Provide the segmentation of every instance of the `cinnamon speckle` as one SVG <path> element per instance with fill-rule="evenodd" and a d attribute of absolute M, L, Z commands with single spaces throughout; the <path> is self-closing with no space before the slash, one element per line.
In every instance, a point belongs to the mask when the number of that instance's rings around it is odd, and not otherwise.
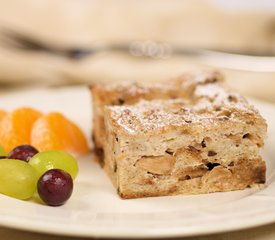
<path fill-rule="evenodd" d="M 208 150 L 208 156 L 211 157 L 216 156 L 218 154 L 214 151 L 210 150 L 209 152 Z"/>
<path fill-rule="evenodd" d="M 255 118 L 260 117 L 254 107 L 248 104 L 246 100 L 236 93 L 233 93 L 222 86 L 219 81 L 206 80 L 216 78 L 211 75 L 207 77 L 202 75 L 201 77 L 194 77 L 182 82 L 181 86 L 172 84 L 168 86 L 178 89 L 179 96 L 187 96 L 187 92 L 193 89 L 190 96 L 187 98 L 183 98 L 164 100 L 153 100 L 151 101 L 143 100 L 133 105 L 109 106 L 110 117 L 113 119 L 112 123 L 116 123 L 117 127 L 128 134 L 152 134 L 158 131 L 163 131 L 164 129 L 178 127 L 183 127 L 191 123 L 198 124 L 202 127 L 206 127 L 210 124 L 226 121 L 240 122 L 242 123 L 249 122 L 250 125 L 255 122 Z M 158 85 L 159 89 L 161 89 L 161 84 Z M 146 89 L 150 92 L 150 87 Z M 236 97 L 237 102 L 233 101 Z M 141 88 L 138 84 L 136 87 Z"/>

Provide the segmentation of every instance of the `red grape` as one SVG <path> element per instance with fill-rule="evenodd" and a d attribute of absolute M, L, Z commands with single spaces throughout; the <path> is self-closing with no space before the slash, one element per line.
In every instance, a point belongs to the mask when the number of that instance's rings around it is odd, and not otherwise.
<path fill-rule="evenodd" d="M 60 169 L 52 169 L 50 170 L 49 170 L 41 176 L 37 184 L 37 187 L 40 198 L 47 204 L 51 206 L 59 206 L 64 204 L 70 197 L 72 193 L 73 189 L 73 182 L 72 178 L 70 174 Z"/>
<path fill-rule="evenodd" d="M 22 160 L 28 162 L 32 157 L 38 153 L 38 150 L 32 146 L 30 145 L 21 145 L 16 147 L 9 153 L 10 154 L 6 157 L 9 159 L 15 159 Z"/>

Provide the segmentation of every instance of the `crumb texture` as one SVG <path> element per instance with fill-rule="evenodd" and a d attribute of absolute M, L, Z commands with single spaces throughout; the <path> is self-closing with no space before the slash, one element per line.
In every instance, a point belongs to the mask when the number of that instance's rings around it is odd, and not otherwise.
<path fill-rule="evenodd" d="M 94 117 L 93 121 L 94 125 L 93 135 L 96 152 L 100 153 L 102 166 L 110 177 L 119 195 L 123 198 L 131 198 L 185 194 L 197 194 L 244 189 L 251 186 L 265 183 L 266 166 L 264 160 L 259 156 L 259 151 L 264 145 L 267 129 L 266 122 L 255 108 L 241 95 L 227 88 L 222 75 L 217 72 L 188 74 L 169 82 L 149 85 L 133 84 L 123 84 L 119 86 L 92 86 Z"/>

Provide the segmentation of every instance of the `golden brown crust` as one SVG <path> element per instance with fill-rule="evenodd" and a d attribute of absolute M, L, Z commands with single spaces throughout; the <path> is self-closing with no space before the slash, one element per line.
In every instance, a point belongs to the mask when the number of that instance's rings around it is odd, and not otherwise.
<path fill-rule="evenodd" d="M 129 83 L 129 82 L 118 85 L 117 84 L 105 86 L 104 85 L 96 84 L 90 85 L 90 90 L 93 97 L 93 132 L 94 142 L 97 148 L 103 148 L 105 140 L 104 113 L 104 106 L 114 106 L 131 105 L 137 103 L 141 99 L 147 100 L 160 99 L 164 99 L 187 98 L 191 97 L 197 86 L 203 86 L 209 84 L 223 83 L 223 77 L 221 73 L 214 71 L 210 71 L 208 72 L 201 72 L 185 74 L 178 78 L 168 82 L 151 84 Z"/>
<path fill-rule="evenodd" d="M 234 124 L 239 123 L 253 125 L 257 124 L 265 126 L 266 125 L 265 121 L 252 106 L 245 101 L 240 100 L 239 104 L 223 100 L 219 102 L 204 100 L 201 99 L 197 101 L 191 102 L 184 99 L 175 99 L 171 100 L 165 100 L 141 101 L 135 105 L 121 106 L 110 106 L 105 108 L 105 116 L 111 121 L 114 131 L 124 135 L 133 135 L 161 134 L 174 128 L 182 128 L 183 130 L 187 128 L 198 127 L 204 128 L 210 125 L 223 125 L 225 121 Z"/>

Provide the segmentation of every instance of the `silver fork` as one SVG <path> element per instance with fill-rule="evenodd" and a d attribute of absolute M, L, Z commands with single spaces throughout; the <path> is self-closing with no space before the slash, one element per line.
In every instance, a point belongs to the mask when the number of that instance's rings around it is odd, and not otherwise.
<path fill-rule="evenodd" d="M 102 52 L 117 52 L 129 54 L 136 57 L 142 57 L 152 59 L 166 59 L 173 56 L 180 56 L 189 57 L 211 66 L 259 72 L 275 72 L 275 56 L 274 52 L 236 52 L 218 49 L 186 48 L 172 45 L 164 42 L 152 41 L 138 41 L 125 43 L 103 44 L 94 44 L 90 47 L 70 47 L 66 48 L 58 47 L 18 32 L 8 29 L 2 28 L 0 38 L 4 44 L 8 47 L 16 48 L 28 51 L 39 52 L 43 52 L 76 60 L 80 60 Z"/>

